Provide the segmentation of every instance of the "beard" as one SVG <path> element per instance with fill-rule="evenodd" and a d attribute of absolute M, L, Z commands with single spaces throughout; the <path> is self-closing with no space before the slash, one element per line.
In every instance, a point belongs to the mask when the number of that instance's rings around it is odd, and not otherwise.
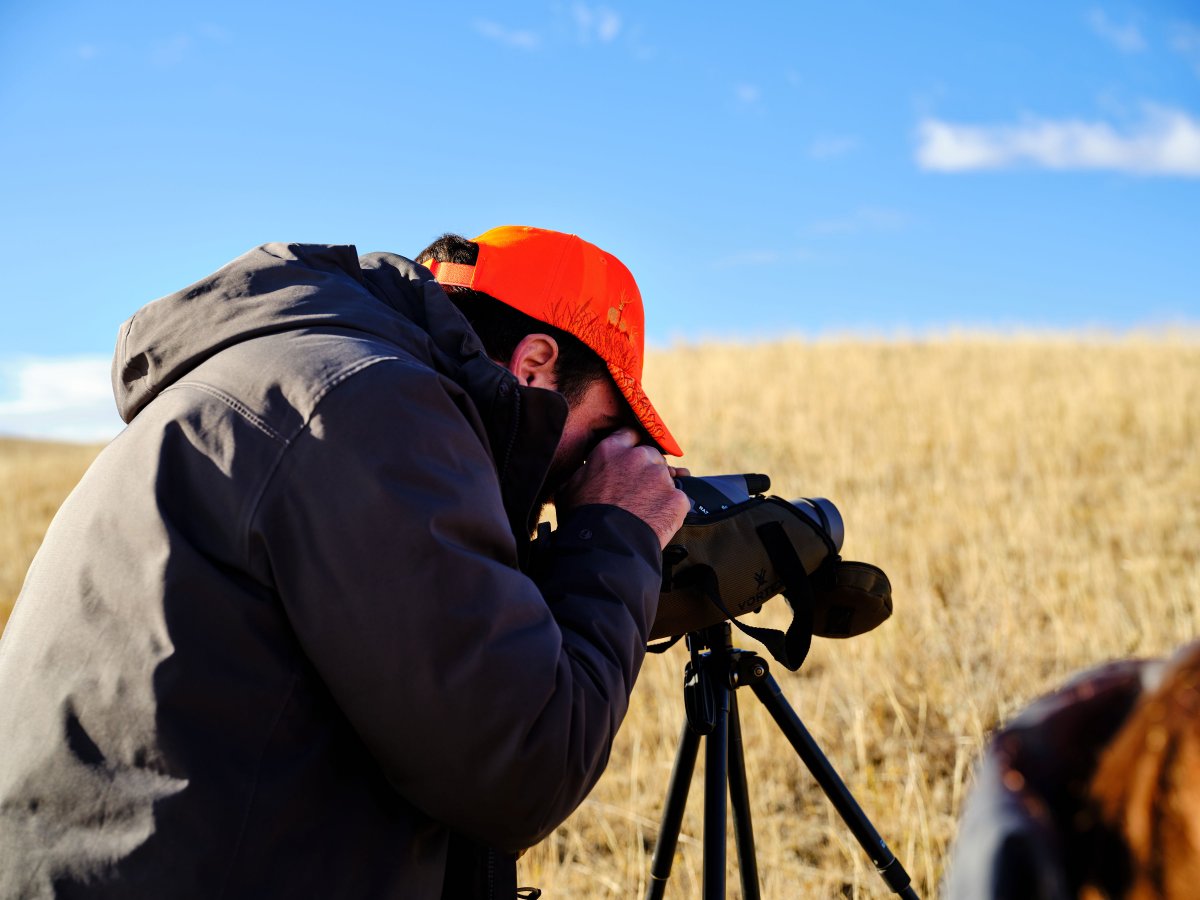
<path fill-rule="evenodd" d="M 535 521 L 542 521 L 547 505 L 558 506 L 556 500 L 563 489 L 584 466 L 586 461 L 579 453 L 561 455 L 556 453 L 549 467 L 541 489 L 535 501 L 536 515 Z"/>

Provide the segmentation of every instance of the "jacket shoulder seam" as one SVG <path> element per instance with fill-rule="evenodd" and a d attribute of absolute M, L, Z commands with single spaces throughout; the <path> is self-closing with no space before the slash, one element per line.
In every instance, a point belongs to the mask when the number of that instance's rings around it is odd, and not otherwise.
<path fill-rule="evenodd" d="M 322 403 L 335 388 L 353 376 L 378 363 L 392 361 L 406 363 L 403 358 L 394 354 L 376 354 L 364 358 L 333 375 L 314 392 L 311 409 L 297 428 L 287 437 L 280 436 L 278 452 L 265 473 L 258 489 L 247 505 L 244 519 L 240 524 L 239 533 L 242 546 L 241 551 L 244 564 L 249 566 L 251 526 L 287 452 L 310 426 Z"/>
<path fill-rule="evenodd" d="M 345 368 L 336 373 L 320 386 L 313 396 L 313 407 L 299 429 L 289 439 L 289 443 L 302 431 L 307 428 L 319 405 L 332 390 L 344 381 L 363 370 L 380 362 L 393 361 L 404 363 L 405 359 L 395 354 L 374 354 L 363 358 L 352 365 Z"/>
<path fill-rule="evenodd" d="M 161 393 L 165 394 L 183 388 L 191 388 L 207 394 L 224 403 L 255 428 L 277 443 L 286 445 L 286 439 L 264 419 L 235 397 L 228 393 L 212 385 L 198 381 L 189 380 L 176 382 Z"/>

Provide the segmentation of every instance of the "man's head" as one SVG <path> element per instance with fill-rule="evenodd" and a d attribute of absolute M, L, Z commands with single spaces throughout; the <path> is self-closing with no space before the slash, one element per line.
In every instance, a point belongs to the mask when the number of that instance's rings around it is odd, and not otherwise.
<path fill-rule="evenodd" d="M 479 334 L 489 354 L 529 385 L 557 390 L 565 395 L 570 411 L 550 482 L 553 488 L 578 467 L 596 442 L 622 425 L 635 425 L 666 453 L 681 455 L 681 451 L 640 387 L 644 350 L 642 302 L 631 273 L 614 256 L 575 236 L 536 228 L 504 225 L 472 240 L 445 234 L 415 257 L 430 269 Z"/>

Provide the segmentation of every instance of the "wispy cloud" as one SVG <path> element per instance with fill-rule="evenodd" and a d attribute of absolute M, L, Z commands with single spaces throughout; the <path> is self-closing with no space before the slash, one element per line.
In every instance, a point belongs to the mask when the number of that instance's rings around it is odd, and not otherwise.
<path fill-rule="evenodd" d="M 761 101 L 762 95 L 761 89 L 756 85 L 748 83 L 741 83 L 735 86 L 735 97 L 740 104 L 747 106 L 752 106 L 756 105 Z"/>
<path fill-rule="evenodd" d="M 1015 125 L 977 126 L 955 124 L 932 118 L 923 119 L 918 128 L 917 162 L 922 169 L 945 172 L 960 172 L 1030 167 L 1058 170 L 1105 170 L 1147 175 L 1200 177 L 1200 121 L 1181 110 L 1149 105 L 1142 121 L 1123 130 L 1105 121 L 1030 119 Z"/>
<path fill-rule="evenodd" d="M 500 44 L 525 51 L 532 51 L 538 49 L 541 44 L 541 39 L 536 32 L 520 29 L 512 29 L 490 20 L 477 19 L 472 23 L 475 31 L 485 38 Z"/>
<path fill-rule="evenodd" d="M 161 67 L 172 67 L 184 63 L 195 53 L 203 50 L 206 45 L 230 43 L 231 35 L 227 29 L 215 23 L 205 23 L 193 29 L 154 41 L 150 47 L 149 57 L 152 64 Z"/>
<path fill-rule="evenodd" d="M 0 399 L 0 434 L 16 436 L 75 441 L 100 441 L 112 438 L 123 426 L 116 412 L 111 390 L 109 358 L 88 356 L 64 358 L 22 358 L 0 361 Z"/>
<path fill-rule="evenodd" d="M 815 139 L 809 146 L 809 156 L 815 159 L 829 159 L 844 156 L 853 151 L 859 146 L 859 140 L 853 136 L 841 135 L 823 135 Z"/>
<path fill-rule="evenodd" d="M 584 43 L 590 43 L 593 39 L 605 43 L 609 43 L 616 39 L 622 28 L 622 21 L 620 16 L 610 8 L 603 6 L 593 7 L 581 2 L 575 2 L 571 10 L 579 38 Z"/>
<path fill-rule="evenodd" d="M 636 58 L 646 58 L 653 55 L 653 50 L 645 41 L 638 26 L 629 27 L 620 14 L 609 7 L 576 0 L 568 5 L 556 3 L 552 5 L 552 20 L 545 23 L 543 29 L 513 28 L 494 20 L 478 18 L 472 22 L 473 29 L 484 38 L 508 47 L 525 51 L 533 51 L 571 41 L 580 45 L 624 45 Z"/>
<path fill-rule="evenodd" d="M 187 34 L 179 34 L 172 37 L 156 41 L 151 47 L 151 61 L 158 66 L 172 66 L 180 64 L 186 59 L 193 42 L 191 36 Z"/>
<path fill-rule="evenodd" d="M 211 22 L 200 25 L 197 32 L 206 39 L 222 43 L 230 42 L 231 34 L 229 30 L 223 26 Z"/>
<path fill-rule="evenodd" d="M 625 37 L 624 41 L 632 57 L 643 62 L 653 59 L 659 54 L 656 46 L 647 39 L 644 27 L 636 24 L 625 29 Z"/>
<path fill-rule="evenodd" d="M 906 214 L 898 210 L 882 207 L 861 207 L 845 215 L 813 222 L 808 227 L 808 231 L 813 234 L 845 234 L 896 229 L 905 226 L 910 219 Z"/>
<path fill-rule="evenodd" d="M 1171 28 L 1170 45 L 1171 49 L 1186 58 L 1191 64 L 1196 74 L 1200 77 L 1200 26 L 1185 22 L 1175 22 Z"/>
<path fill-rule="evenodd" d="M 1117 49 L 1124 53 L 1137 53 L 1145 50 L 1147 46 L 1145 39 L 1136 25 L 1132 24 L 1121 25 L 1111 20 L 1103 10 L 1098 8 L 1094 8 L 1089 11 L 1087 18 L 1088 24 L 1095 33 Z"/>

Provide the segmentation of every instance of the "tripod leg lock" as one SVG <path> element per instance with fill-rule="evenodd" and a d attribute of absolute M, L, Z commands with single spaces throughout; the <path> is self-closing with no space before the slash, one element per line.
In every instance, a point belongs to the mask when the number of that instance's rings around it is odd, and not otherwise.
<path fill-rule="evenodd" d="M 715 729 L 717 717 L 717 700 L 712 679 L 701 677 L 701 667 L 704 663 L 689 662 L 685 667 L 684 680 L 684 702 L 687 721 L 692 731 L 701 736 L 708 736 Z"/>
<path fill-rule="evenodd" d="M 888 851 L 888 856 L 892 857 L 881 866 L 877 866 L 877 870 L 892 891 L 904 898 L 916 898 L 917 896 L 911 887 L 911 878 L 896 857 Z"/>

